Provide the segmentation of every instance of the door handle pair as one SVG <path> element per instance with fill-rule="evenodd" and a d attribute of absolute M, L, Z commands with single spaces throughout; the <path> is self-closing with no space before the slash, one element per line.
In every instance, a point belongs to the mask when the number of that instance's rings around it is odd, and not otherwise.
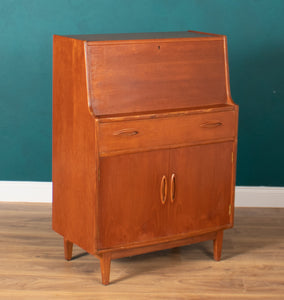
<path fill-rule="evenodd" d="M 164 174 L 162 177 L 160 188 L 160 193 L 161 203 L 164 204 L 165 204 L 167 197 L 167 178 Z M 170 199 L 171 203 L 173 203 L 175 199 L 176 190 L 175 183 L 175 176 L 174 172 L 171 176 L 170 193 Z"/>

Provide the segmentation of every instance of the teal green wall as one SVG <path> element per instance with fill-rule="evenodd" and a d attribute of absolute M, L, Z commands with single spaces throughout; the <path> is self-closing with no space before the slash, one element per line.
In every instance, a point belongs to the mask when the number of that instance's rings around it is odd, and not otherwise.
<path fill-rule="evenodd" d="M 284 0 L 130 0 L 0 0 L 0 168 L 0 180 L 51 181 L 52 93 L 52 34 L 75 34 L 165 31 L 195 30 L 228 35 L 229 57 L 232 97 L 240 106 L 237 185 L 253 185 L 284 186 L 283 160 L 284 138 L 284 100 L 283 96 L 284 78 Z"/>

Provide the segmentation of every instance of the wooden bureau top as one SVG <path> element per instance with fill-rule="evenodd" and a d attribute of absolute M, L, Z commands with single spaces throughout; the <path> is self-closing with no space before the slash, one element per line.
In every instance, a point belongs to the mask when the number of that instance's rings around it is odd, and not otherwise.
<path fill-rule="evenodd" d="M 207 38 L 218 37 L 220 38 L 224 36 L 215 34 L 198 32 L 194 31 L 179 31 L 177 32 L 161 32 L 139 33 L 129 33 L 107 34 L 97 34 L 75 35 L 68 35 L 64 37 L 66 37 L 78 40 L 90 42 L 121 41 L 126 41 L 149 40 L 172 39 L 204 38 L 209 39 Z"/>
<path fill-rule="evenodd" d="M 196 107 L 233 104 L 230 94 L 226 36 L 191 31 L 183 32 L 135 33 L 113 34 L 98 34 L 88 35 L 54 36 L 54 58 L 62 62 L 69 57 L 73 65 L 76 52 L 80 58 L 80 64 L 84 67 L 85 73 L 81 80 L 86 80 L 86 84 L 80 87 L 86 90 L 88 105 L 91 113 L 96 116 L 108 116 L 177 110 L 184 110 Z M 71 67 L 73 73 L 80 65 Z"/>

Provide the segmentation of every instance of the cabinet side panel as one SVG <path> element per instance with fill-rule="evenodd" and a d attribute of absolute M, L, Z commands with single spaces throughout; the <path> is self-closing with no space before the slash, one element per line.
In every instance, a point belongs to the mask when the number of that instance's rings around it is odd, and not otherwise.
<path fill-rule="evenodd" d="M 53 229 L 62 235 L 67 239 L 91 253 L 95 252 L 95 204 L 96 182 L 96 160 L 95 149 L 96 145 L 95 130 L 95 120 L 88 110 L 87 97 L 84 42 L 61 37 L 54 36 L 54 42 L 53 65 L 53 150 L 52 169 L 53 191 Z"/>

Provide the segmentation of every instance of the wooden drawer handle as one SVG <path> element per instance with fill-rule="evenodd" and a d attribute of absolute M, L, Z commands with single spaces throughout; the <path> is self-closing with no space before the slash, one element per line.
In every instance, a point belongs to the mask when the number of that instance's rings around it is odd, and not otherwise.
<path fill-rule="evenodd" d="M 223 123 L 219 121 L 210 121 L 206 122 L 200 125 L 200 127 L 207 128 L 213 128 L 218 127 L 223 125 Z"/>
<path fill-rule="evenodd" d="M 114 136 L 133 136 L 138 134 L 139 132 L 137 130 L 131 129 L 122 129 L 120 130 L 119 130 L 113 133 Z"/>
<path fill-rule="evenodd" d="M 171 186 L 170 190 L 171 196 L 171 203 L 173 203 L 175 199 L 176 190 L 175 183 L 175 174 L 173 173 L 171 177 Z"/>
<path fill-rule="evenodd" d="M 167 180 L 165 175 L 163 175 L 161 182 L 160 191 L 160 196 L 162 205 L 163 204 L 165 204 L 167 196 Z"/>

